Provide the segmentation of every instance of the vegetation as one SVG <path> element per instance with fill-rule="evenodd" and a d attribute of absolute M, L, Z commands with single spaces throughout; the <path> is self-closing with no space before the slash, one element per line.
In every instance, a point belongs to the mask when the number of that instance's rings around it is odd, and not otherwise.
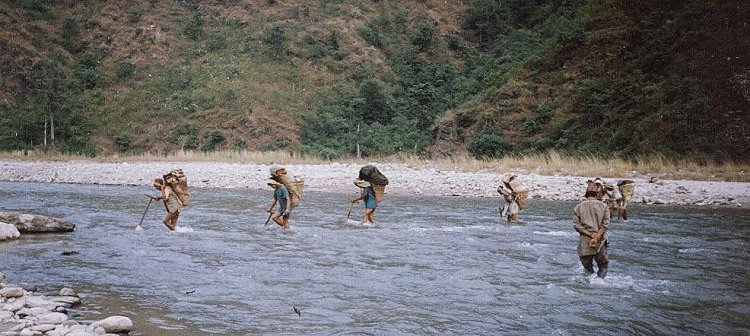
<path fill-rule="evenodd" d="M 407 4 L 397 1 L 164 1 L 92 2 L 19 0 L 0 3 L 0 21 L 6 29 L 0 35 L 0 151 L 38 151 L 89 156 L 167 154 L 183 151 L 231 151 L 280 150 L 327 159 L 353 157 L 414 156 L 439 159 L 469 156 L 489 162 L 557 153 L 564 155 L 628 161 L 635 165 L 648 156 L 678 163 L 686 159 L 701 163 L 748 163 L 750 156 L 748 55 L 750 43 L 745 27 L 750 5 L 740 0 L 660 2 L 516 0 L 414 1 Z"/>

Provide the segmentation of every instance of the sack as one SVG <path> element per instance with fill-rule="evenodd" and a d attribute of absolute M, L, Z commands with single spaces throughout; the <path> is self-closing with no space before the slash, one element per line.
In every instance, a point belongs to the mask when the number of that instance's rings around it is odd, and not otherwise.
<path fill-rule="evenodd" d="M 373 184 L 371 185 L 375 198 L 376 202 L 379 203 L 383 200 L 384 196 L 385 190 L 386 185 L 378 184 Z"/>
<path fill-rule="evenodd" d="M 370 165 L 366 165 L 360 168 L 359 175 L 359 179 L 369 182 L 374 185 L 382 185 L 384 186 L 389 184 L 387 177 L 380 172 L 376 166 Z"/>
<path fill-rule="evenodd" d="M 163 176 L 164 181 L 168 186 L 174 190 L 183 206 L 188 206 L 190 198 L 188 188 L 188 184 L 187 179 L 182 169 L 173 169 Z"/>

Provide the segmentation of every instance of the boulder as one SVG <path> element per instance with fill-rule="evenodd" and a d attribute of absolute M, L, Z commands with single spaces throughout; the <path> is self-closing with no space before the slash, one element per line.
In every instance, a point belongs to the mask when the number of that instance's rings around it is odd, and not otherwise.
<path fill-rule="evenodd" d="M 17 298 L 22 297 L 26 294 L 23 288 L 15 286 L 8 286 L 1 289 L 0 290 L 0 297 L 11 298 Z"/>
<path fill-rule="evenodd" d="M 14 225 L 2 222 L 0 222 L 0 241 L 8 240 L 11 239 L 15 239 L 19 237 L 20 237 L 20 233 L 16 227 Z"/>
<path fill-rule="evenodd" d="M 128 317 L 122 316 L 112 316 L 95 322 L 90 325 L 91 328 L 95 328 L 100 327 L 104 329 L 108 333 L 128 333 L 132 330 L 133 326 L 132 321 Z"/>
<path fill-rule="evenodd" d="M 67 232 L 73 232 L 76 225 L 69 221 L 59 218 L 40 215 L 15 213 L 13 212 L 0 212 L 0 221 L 14 225 L 20 233 L 44 233 Z"/>

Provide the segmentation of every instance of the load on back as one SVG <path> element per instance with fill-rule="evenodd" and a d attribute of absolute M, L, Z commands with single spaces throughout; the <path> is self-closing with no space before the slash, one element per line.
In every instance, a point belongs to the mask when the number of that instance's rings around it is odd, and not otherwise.
<path fill-rule="evenodd" d="M 268 169 L 270 170 L 271 178 L 275 181 L 282 184 L 286 187 L 290 194 L 291 202 L 292 207 L 297 207 L 301 200 L 304 187 L 304 181 L 287 172 L 286 168 L 277 165 L 273 165 Z"/>
<path fill-rule="evenodd" d="M 168 174 L 163 175 L 163 179 L 166 184 L 175 191 L 179 200 L 184 206 L 188 206 L 190 198 L 188 188 L 188 184 L 187 179 L 182 169 L 173 169 L 166 173 Z"/>
<path fill-rule="evenodd" d="M 376 201 L 380 203 L 384 197 L 385 190 L 385 186 L 389 184 L 387 177 L 380 172 L 376 166 L 372 165 L 366 165 L 360 168 L 358 179 L 369 182 L 372 186 L 373 192 L 375 196 Z"/>

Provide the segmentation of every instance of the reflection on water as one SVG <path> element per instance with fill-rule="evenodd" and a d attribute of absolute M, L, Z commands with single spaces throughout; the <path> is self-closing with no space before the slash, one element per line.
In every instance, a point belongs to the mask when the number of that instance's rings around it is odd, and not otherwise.
<path fill-rule="evenodd" d="M 702 209 L 632 205 L 629 221 L 614 221 L 610 231 L 610 272 L 606 280 L 584 276 L 575 251 L 577 240 L 571 221 L 573 203 L 534 201 L 520 215 L 520 224 L 508 225 L 496 214 L 500 199 L 480 198 L 400 197 L 388 195 L 376 213 L 377 225 L 363 225 L 346 217 L 352 195 L 307 192 L 291 219 L 293 230 L 283 231 L 273 224 L 264 225 L 272 191 L 193 189 L 190 208 L 180 217 L 181 232 L 168 232 L 162 223 L 164 208 L 152 205 L 139 232 L 135 230 L 149 199 L 142 194 L 153 192 L 149 186 L 137 187 L 0 182 L 0 209 L 64 217 L 78 224 L 75 233 L 23 236 L 20 240 L 0 243 L 0 271 L 5 271 L 9 282 L 28 283 L 50 292 L 69 285 L 77 290 L 85 301 L 74 317 L 85 322 L 112 315 L 126 315 L 134 321 L 137 335 L 274 334 L 557 334 L 721 334 L 750 332 L 747 237 L 750 211 L 741 209 Z M 358 219 L 362 209 L 359 203 L 350 217 Z M 61 251 L 79 251 L 65 257 Z"/>

